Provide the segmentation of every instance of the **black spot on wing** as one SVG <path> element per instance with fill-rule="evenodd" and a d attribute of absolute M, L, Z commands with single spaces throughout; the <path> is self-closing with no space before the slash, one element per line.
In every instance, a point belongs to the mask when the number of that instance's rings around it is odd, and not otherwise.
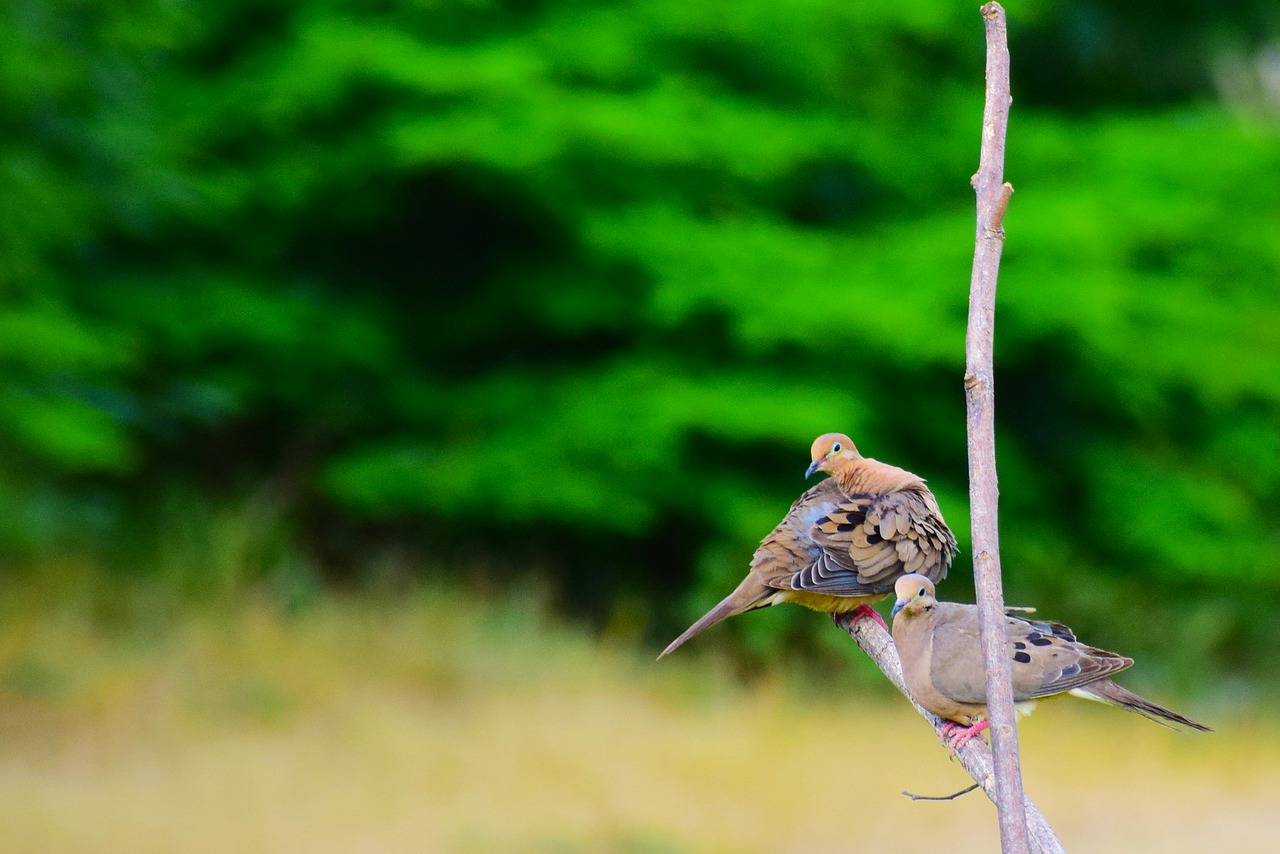
<path fill-rule="evenodd" d="M 1020 663 L 1030 663 L 1031 659 L 1029 654 L 1024 651 L 1018 651 L 1013 656 L 1013 661 Z"/>

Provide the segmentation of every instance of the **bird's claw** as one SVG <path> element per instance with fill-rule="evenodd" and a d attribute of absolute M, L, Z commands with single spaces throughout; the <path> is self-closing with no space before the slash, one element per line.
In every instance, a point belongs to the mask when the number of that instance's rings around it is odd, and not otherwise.
<path fill-rule="evenodd" d="M 939 734 L 943 742 L 947 745 L 949 752 L 952 756 L 956 755 L 958 750 L 989 727 L 989 721 L 984 720 L 967 727 L 951 721 L 946 721 L 940 729 Z"/>
<path fill-rule="evenodd" d="M 835 624 L 846 631 L 851 629 L 855 622 L 861 619 L 872 619 L 888 632 L 889 627 L 879 613 L 868 605 L 862 605 L 852 611 L 829 614 Z"/>

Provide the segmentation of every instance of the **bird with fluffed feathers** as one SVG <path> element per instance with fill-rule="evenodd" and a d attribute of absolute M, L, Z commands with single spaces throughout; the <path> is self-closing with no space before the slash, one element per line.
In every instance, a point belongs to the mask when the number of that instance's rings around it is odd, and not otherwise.
<path fill-rule="evenodd" d="M 659 658 L 674 651 L 693 636 L 734 615 L 790 601 L 834 616 L 851 612 L 885 623 L 869 605 L 888 596 L 902 575 L 915 572 L 935 581 L 943 580 L 957 552 L 956 539 L 944 521 L 935 497 L 922 478 L 904 469 L 862 456 L 848 435 L 827 432 L 812 443 L 807 477 L 822 471 L 830 476 L 802 494 L 755 551 L 746 578 L 726 597 L 692 625 L 663 651 Z"/>

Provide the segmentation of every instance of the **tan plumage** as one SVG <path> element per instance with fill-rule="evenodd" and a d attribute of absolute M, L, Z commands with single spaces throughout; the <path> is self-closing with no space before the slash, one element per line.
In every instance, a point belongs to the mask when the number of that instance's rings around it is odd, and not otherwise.
<path fill-rule="evenodd" d="M 937 581 L 943 579 L 957 551 L 956 542 L 924 480 L 904 469 L 862 457 L 847 435 L 832 433 L 817 437 L 811 448 L 811 464 L 805 476 L 824 470 L 830 477 L 802 494 L 775 529 L 761 543 L 753 557 L 748 574 L 735 590 L 670 644 L 659 657 L 672 652 L 691 637 L 735 614 L 784 602 L 794 602 L 825 613 L 846 613 L 887 597 L 896 579 L 904 573 L 915 572 Z"/>
<path fill-rule="evenodd" d="M 905 682 L 917 703 L 940 717 L 968 726 L 974 732 L 984 728 L 987 716 L 986 693 L 979 638 L 977 606 L 936 601 L 933 582 L 922 575 L 907 575 L 897 580 L 892 635 L 902 662 Z M 1135 695 L 1112 681 L 1110 676 L 1133 665 L 1132 659 L 1078 642 L 1070 628 L 1058 623 L 1034 620 L 1008 614 L 1006 618 L 1015 705 L 1026 714 L 1037 700 L 1067 693 L 1130 709 L 1158 722 L 1166 721 L 1206 731 L 1210 728 Z"/>

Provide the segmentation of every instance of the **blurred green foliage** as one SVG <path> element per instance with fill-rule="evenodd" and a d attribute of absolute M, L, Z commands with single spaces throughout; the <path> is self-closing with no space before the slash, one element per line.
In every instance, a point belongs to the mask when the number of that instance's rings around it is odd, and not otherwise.
<path fill-rule="evenodd" d="M 176 552 L 183 586 L 225 588 L 237 571 L 306 588 L 308 573 L 350 580 L 386 548 L 422 550 L 441 563 L 534 567 L 556 576 L 568 602 L 606 619 L 652 612 L 660 635 L 723 594 L 743 572 L 752 547 L 799 492 L 809 439 L 827 429 L 851 432 L 865 453 L 926 474 L 963 543 L 967 540 L 962 373 L 983 48 L 977 7 L 934 0 L 897 7 L 815 0 L 800 2 L 358 2 L 13 0 L 0 19 L 0 451 L 0 544 L 11 557 L 102 549 L 135 575 Z M 1018 188 L 1009 216 L 997 338 L 1003 542 L 1008 593 L 1134 654 L 1165 644 L 1178 664 L 1242 666 L 1280 634 L 1229 582 L 1247 581 L 1273 606 L 1280 598 L 1280 103 L 1268 83 L 1280 21 L 1266 4 L 1094 2 L 1011 10 L 1015 99 L 1007 174 Z M 759 650 L 787 621 L 761 617 L 740 621 Z M 970 575 L 963 557 L 946 593 L 964 599 Z"/>

